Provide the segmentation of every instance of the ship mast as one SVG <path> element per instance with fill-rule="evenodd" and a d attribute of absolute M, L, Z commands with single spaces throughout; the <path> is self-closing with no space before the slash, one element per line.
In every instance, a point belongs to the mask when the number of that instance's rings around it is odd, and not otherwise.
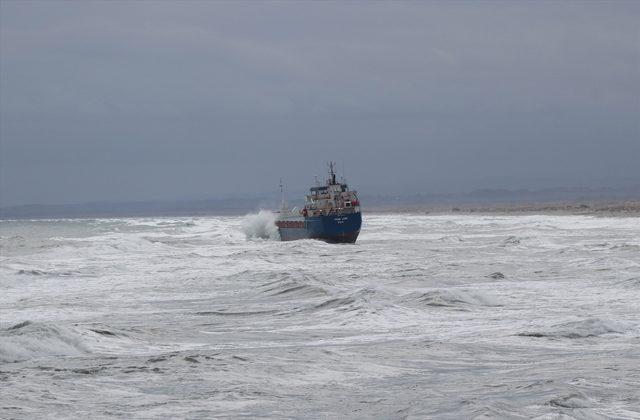
<path fill-rule="evenodd" d="M 336 176 L 334 172 L 334 162 L 332 161 L 329 162 L 330 174 L 330 185 L 335 185 L 336 183 Z"/>
<path fill-rule="evenodd" d="M 286 208 L 285 195 L 284 191 L 284 187 L 282 178 L 280 178 L 280 184 L 279 184 L 281 195 L 281 210 L 285 210 Z"/>

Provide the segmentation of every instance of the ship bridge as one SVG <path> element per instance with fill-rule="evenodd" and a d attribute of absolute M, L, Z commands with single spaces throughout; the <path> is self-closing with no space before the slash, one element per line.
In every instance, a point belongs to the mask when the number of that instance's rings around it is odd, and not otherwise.
<path fill-rule="evenodd" d="M 338 187 L 337 190 L 343 192 L 347 192 L 348 190 L 348 185 L 344 183 L 339 183 L 341 184 L 333 184 L 331 185 L 314 187 L 310 188 L 310 192 L 317 195 L 318 194 L 324 194 L 328 192 L 330 187 L 334 185 Z M 330 190 L 334 191 L 337 189 L 332 189 Z"/>
<path fill-rule="evenodd" d="M 310 188 L 310 194 L 306 196 L 305 205 L 302 211 L 303 215 L 316 215 L 343 214 L 359 212 L 359 203 L 356 191 L 350 191 L 346 183 L 336 181 L 336 176 L 333 170 L 333 163 L 330 163 L 330 176 L 325 185 L 319 185 Z"/>

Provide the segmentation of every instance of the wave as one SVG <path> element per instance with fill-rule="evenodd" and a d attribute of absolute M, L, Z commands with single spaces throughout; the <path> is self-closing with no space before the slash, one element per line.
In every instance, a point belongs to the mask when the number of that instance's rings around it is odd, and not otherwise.
<path fill-rule="evenodd" d="M 79 356 L 89 352 L 88 347 L 83 343 L 81 335 L 71 329 L 46 323 L 26 321 L 0 331 L 0 362 L 6 363 L 23 361 L 38 357 L 59 356 Z"/>
<path fill-rule="evenodd" d="M 470 306 L 500 306 L 500 303 L 496 301 L 493 297 L 488 296 L 478 293 L 474 293 L 458 290 L 432 290 L 422 294 L 413 293 L 406 296 L 406 300 L 410 302 L 433 307 L 450 307 L 463 309 Z"/>
<path fill-rule="evenodd" d="M 640 245 L 636 244 L 625 243 L 621 244 L 615 245 L 610 248 L 612 250 L 623 250 L 636 251 L 640 251 Z"/>
<path fill-rule="evenodd" d="M 343 298 L 333 298 L 325 301 L 315 306 L 315 309 L 346 309 L 344 308 L 350 309 L 355 302 L 354 298 L 348 297 Z"/>
<path fill-rule="evenodd" d="M 201 245 L 205 245 L 208 243 L 205 239 L 198 237 L 164 236 L 152 237 L 148 236 L 142 238 L 151 243 L 158 243 L 166 245 L 179 247 L 182 246 Z"/>
<path fill-rule="evenodd" d="M 437 239 L 441 242 L 450 243 L 457 243 L 466 241 L 462 238 L 463 237 L 458 236 L 444 236 Z"/>
<path fill-rule="evenodd" d="M 17 271 L 16 274 L 23 275 L 46 275 L 49 273 L 45 271 L 44 270 L 34 269 L 29 270 L 29 269 L 21 269 Z"/>
<path fill-rule="evenodd" d="M 589 398 L 583 394 L 579 392 L 575 392 L 568 395 L 560 396 L 552 399 L 546 404 L 553 406 L 563 408 L 586 408 L 591 407 L 592 404 Z"/>
<path fill-rule="evenodd" d="M 247 215 L 242 223 L 242 227 L 247 239 L 257 238 L 261 239 L 280 240 L 280 237 L 278 229 L 275 223 L 276 217 L 272 211 L 260 210 L 259 213 Z"/>
<path fill-rule="evenodd" d="M 192 220 L 190 221 L 179 220 L 175 221 L 158 221 L 156 224 L 157 226 L 162 227 L 168 226 L 171 227 L 192 227 L 196 226 L 196 222 Z"/>
<path fill-rule="evenodd" d="M 517 236 L 510 235 L 512 236 L 508 236 L 502 243 L 502 246 L 508 246 L 519 245 L 521 241 L 522 238 L 518 238 Z"/>
<path fill-rule="evenodd" d="M 16 272 L 16 274 L 21 275 L 44 276 L 69 277 L 80 273 L 73 271 L 48 271 L 37 269 L 21 269 Z"/>
<path fill-rule="evenodd" d="M 234 312 L 232 311 L 218 310 L 216 311 L 203 311 L 195 312 L 195 315 L 204 316 L 226 316 L 241 317 L 260 316 L 265 315 L 274 314 L 278 312 L 277 310 L 269 310 L 247 311 L 238 311 Z"/>
<path fill-rule="evenodd" d="M 323 288 L 295 280 L 289 279 L 284 279 L 262 285 L 262 292 L 271 296 L 303 298 L 324 296 L 328 293 Z"/>
<path fill-rule="evenodd" d="M 335 311 L 343 313 L 349 312 L 357 315 L 365 313 L 374 314 L 379 312 L 387 303 L 383 302 L 385 299 L 384 293 L 381 293 L 374 289 L 368 288 L 364 288 L 345 296 L 335 296 L 311 307 L 310 310 L 329 311 Z"/>
<path fill-rule="evenodd" d="M 633 277 L 617 282 L 616 284 L 626 288 L 633 288 L 640 287 L 640 277 Z"/>
<path fill-rule="evenodd" d="M 6 237 L 0 237 L 0 252 L 6 255 L 11 255 L 37 253 L 67 246 L 74 247 L 83 247 L 88 245 L 75 239 L 68 239 L 55 237 L 47 238 L 26 238 L 17 234 L 16 236 Z"/>
<path fill-rule="evenodd" d="M 563 323 L 554 325 L 549 328 L 536 331 L 530 331 L 517 334 L 519 336 L 541 338 L 545 337 L 552 338 L 568 338 L 573 339 L 582 338 L 595 337 L 607 334 L 621 334 L 630 329 L 629 325 L 625 323 L 608 320 L 604 320 L 599 318 L 590 318 L 585 320 Z"/>

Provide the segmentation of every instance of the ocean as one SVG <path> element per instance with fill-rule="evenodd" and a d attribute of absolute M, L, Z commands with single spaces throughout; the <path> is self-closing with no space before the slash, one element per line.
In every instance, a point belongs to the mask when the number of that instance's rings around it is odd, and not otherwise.
<path fill-rule="evenodd" d="M 0 418 L 400 418 L 459 419 L 463 418 L 640 419 L 640 217 L 364 214 L 362 232 L 355 245 L 333 245 L 311 240 L 279 242 L 268 212 L 242 217 L 80 219 L 0 222 Z"/>

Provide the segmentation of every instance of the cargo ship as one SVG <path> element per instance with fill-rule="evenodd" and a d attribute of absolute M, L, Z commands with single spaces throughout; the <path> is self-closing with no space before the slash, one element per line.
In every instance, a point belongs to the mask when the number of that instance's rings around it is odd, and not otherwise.
<path fill-rule="evenodd" d="M 281 181 L 282 204 L 276 218 L 276 224 L 282 241 L 286 241 L 302 239 L 316 239 L 331 243 L 355 243 L 360 232 L 362 219 L 361 218 L 360 203 L 356 191 L 350 189 L 344 180 L 337 182 L 334 170 L 334 162 L 329 162 L 329 177 L 324 185 L 319 185 L 317 181 L 315 187 L 310 188 L 310 194 L 306 195 L 304 207 L 300 209 L 294 208 L 289 210 L 285 201 L 283 187 Z"/>

